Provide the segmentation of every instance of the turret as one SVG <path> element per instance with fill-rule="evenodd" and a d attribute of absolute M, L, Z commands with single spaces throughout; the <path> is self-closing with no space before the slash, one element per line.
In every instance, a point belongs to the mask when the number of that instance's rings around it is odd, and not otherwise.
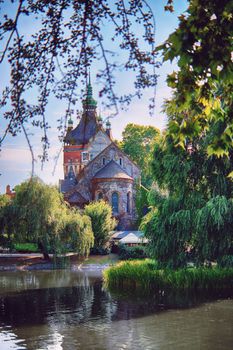
<path fill-rule="evenodd" d="M 103 125 L 103 120 L 100 113 L 99 114 L 97 118 L 98 124 L 101 128 Z"/>
<path fill-rule="evenodd" d="M 109 118 L 106 123 L 106 133 L 109 137 L 112 141 L 112 137 L 111 124 L 109 120 Z"/>
<path fill-rule="evenodd" d="M 73 119 L 72 121 L 71 116 L 68 121 L 68 131 L 71 131 L 73 128 Z"/>

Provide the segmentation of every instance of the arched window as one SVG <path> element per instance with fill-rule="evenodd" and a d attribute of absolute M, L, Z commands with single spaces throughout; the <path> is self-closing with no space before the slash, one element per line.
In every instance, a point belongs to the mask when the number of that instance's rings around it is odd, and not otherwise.
<path fill-rule="evenodd" d="M 113 213 L 118 213 L 119 209 L 119 196 L 117 192 L 113 192 L 115 193 L 112 193 L 112 207 Z"/>
<path fill-rule="evenodd" d="M 105 157 L 103 157 L 102 160 L 102 164 L 105 165 L 106 161 Z"/>
<path fill-rule="evenodd" d="M 123 165 L 122 158 L 119 158 L 119 163 L 121 167 Z"/>
<path fill-rule="evenodd" d="M 131 211 L 131 194 L 129 191 L 127 194 L 127 213 L 130 213 Z"/>
<path fill-rule="evenodd" d="M 98 201 L 99 200 L 103 199 L 103 193 L 101 192 L 99 192 L 97 196 Z"/>

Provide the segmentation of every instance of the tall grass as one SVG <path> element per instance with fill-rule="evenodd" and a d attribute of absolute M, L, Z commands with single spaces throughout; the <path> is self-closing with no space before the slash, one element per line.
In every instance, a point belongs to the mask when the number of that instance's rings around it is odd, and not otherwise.
<path fill-rule="evenodd" d="M 104 271 L 104 281 L 106 286 L 112 289 L 142 289 L 145 291 L 177 290 L 175 291 L 184 290 L 195 292 L 216 292 L 231 291 L 233 294 L 233 268 L 190 268 L 175 270 L 161 270 L 157 269 L 156 263 L 151 260 L 147 259 L 143 261 L 142 260 L 121 262 L 114 266 L 110 267 Z"/>

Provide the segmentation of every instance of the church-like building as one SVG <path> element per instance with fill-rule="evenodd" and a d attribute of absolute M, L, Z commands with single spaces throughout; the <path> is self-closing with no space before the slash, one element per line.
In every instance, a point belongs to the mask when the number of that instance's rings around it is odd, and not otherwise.
<path fill-rule="evenodd" d="M 97 102 L 93 99 L 91 83 L 89 79 L 86 97 L 83 101 L 83 111 L 81 119 L 77 126 L 73 129 L 73 121 L 69 118 L 67 133 L 64 140 L 63 160 L 64 170 L 64 180 L 60 180 L 60 191 L 64 194 L 65 200 L 74 206 L 81 208 L 92 201 L 103 199 L 109 203 L 112 207 L 113 215 L 118 221 L 118 230 L 134 229 L 137 217 L 135 203 L 136 189 L 140 182 L 140 169 L 113 141 L 112 136 L 111 125 L 108 120 L 104 127 L 101 117 L 97 115 Z"/>

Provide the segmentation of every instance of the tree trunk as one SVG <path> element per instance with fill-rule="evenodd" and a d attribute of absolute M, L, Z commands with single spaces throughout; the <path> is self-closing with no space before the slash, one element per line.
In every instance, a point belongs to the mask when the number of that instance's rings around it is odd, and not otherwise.
<path fill-rule="evenodd" d="M 38 248 L 41 252 L 43 255 L 44 260 L 50 260 L 50 258 L 46 248 L 43 243 L 39 240 L 38 241 Z"/>

